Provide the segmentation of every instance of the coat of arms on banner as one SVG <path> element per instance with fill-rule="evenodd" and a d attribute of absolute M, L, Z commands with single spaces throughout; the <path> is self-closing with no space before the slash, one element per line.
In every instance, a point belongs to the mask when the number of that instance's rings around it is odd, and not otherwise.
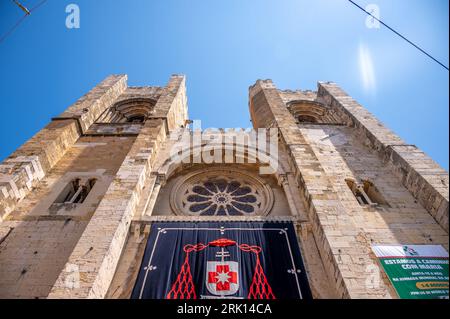
<path fill-rule="evenodd" d="M 205 250 L 209 247 L 219 247 L 222 249 L 216 253 L 216 257 L 221 259 L 221 261 L 207 261 L 206 274 L 206 287 L 209 293 L 218 298 L 232 295 L 238 292 L 239 288 L 239 269 L 238 262 L 224 260 L 230 256 L 229 252 L 224 248 L 237 245 L 238 249 L 245 253 L 253 253 L 256 258 L 256 263 L 253 276 L 248 295 L 248 299 L 276 299 L 271 287 L 267 280 L 261 265 L 259 257 L 261 249 L 258 245 L 251 246 L 247 244 L 237 244 L 236 241 L 225 238 L 221 238 L 205 244 L 201 243 L 185 245 L 183 249 L 186 254 L 185 260 L 177 277 L 166 297 L 169 299 L 197 299 L 189 261 L 189 254 Z"/>
<path fill-rule="evenodd" d="M 238 291 L 239 287 L 239 282 L 238 263 L 233 261 L 222 262 L 208 261 L 207 266 L 206 287 L 211 294 L 219 296 L 225 296 L 234 294 Z"/>

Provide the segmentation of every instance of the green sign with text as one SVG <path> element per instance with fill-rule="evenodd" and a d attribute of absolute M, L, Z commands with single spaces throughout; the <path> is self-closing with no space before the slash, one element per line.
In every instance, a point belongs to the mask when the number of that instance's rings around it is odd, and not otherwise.
<path fill-rule="evenodd" d="M 374 245 L 372 248 L 375 254 L 379 259 L 382 266 L 400 298 L 405 299 L 449 299 L 449 264 L 448 253 L 441 245 Z"/>

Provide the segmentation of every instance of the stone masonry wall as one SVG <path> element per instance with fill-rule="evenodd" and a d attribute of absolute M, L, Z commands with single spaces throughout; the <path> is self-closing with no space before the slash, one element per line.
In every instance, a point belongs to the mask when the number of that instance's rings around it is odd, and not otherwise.
<path fill-rule="evenodd" d="M 64 119 L 68 118 L 72 119 L 76 119 L 79 125 L 81 132 L 85 133 L 88 129 L 105 110 L 113 104 L 122 93 L 124 93 L 127 87 L 127 75 L 112 75 L 107 78 L 98 85 L 92 90 L 82 97 L 78 101 L 57 117 L 54 119 Z"/>
<path fill-rule="evenodd" d="M 5 219 L 0 225 L 0 292 L 0 298 L 46 298 L 60 273 L 66 264 L 67 260 L 93 214 L 113 177 L 119 168 L 133 141 L 133 137 L 82 137 L 69 148 L 62 157 L 39 183 L 16 207 Z M 49 207 L 70 179 L 70 174 L 77 176 L 84 174 L 98 178 L 97 182 L 90 194 L 83 203 L 58 211 L 52 211 Z"/>
<path fill-rule="evenodd" d="M 318 82 L 318 100 L 339 112 L 346 122 L 357 130 L 359 136 L 369 148 L 375 149 L 384 160 L 394 167 L 394 171 L 404 185 L 418 201 L 436 220 L 448 234 L 449 212 L 449 180 L 448 173 L 429 157 L 415 146 L 407 144 L 381 123 L 369 112 L 348 95 L 334 83 Z"/>

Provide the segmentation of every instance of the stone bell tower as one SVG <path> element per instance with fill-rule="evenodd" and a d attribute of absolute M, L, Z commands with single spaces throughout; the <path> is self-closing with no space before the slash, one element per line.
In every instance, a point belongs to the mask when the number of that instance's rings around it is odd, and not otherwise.
<path fill-rule="evenodd" d="M 185 124 L 187 117 L 187 105 L 184 76 L 173 75 L 166 87 L 127 87 L 127 75 L 114 75 L 107 78 L 66 110 L 0 164 L 0 297 L 15 298 L 75 297 L 84 298 L 104 296 L 114 272 L 135 211 L 143 208 L 138 205 L 143 197 L 156 181 L 151 173 L 157 153 L 170 131 Z M 63 278 L 65 271 L 76 274 L 76 278 Z"/>
<path fill-rule="evenodd" d="M 351 298 L 396 298 L 388 279 L 384 276 L 377 285 L 368 284 L 371 273 L 378 277 L 377 262 L 370 248 L 372 244 L 442 244 L 448 252 L 448 224 L 449 220 L 448 187 L 448 173 L 414 145 L 407 144 L 385 126 L 334 83 L 328 82 L 318 82 L 318 92 L 304 91 L 278 90 L 270 80 L 259 80 L 249 89 L 249 104 L 252 121 L 255 127 L 279 127 L 281 144 L 288 158 L 289 170 L 305 204 L 304 221 L 300 222 L 314 238 L 328 281 L 335 291 L 336 297 Z"/>
<path fill-rule="evenodd" d="M 280 270 L 281 275 L 269 276 L 277 271 L 276 253 L 246 245 L 235 246 L 258 256 L 258 271 L 267 271 L 267 281 L 273 288 L 268 296 L 279 295 L 285 276 L 299 288 L 299 297 L 328 298 L 398 298 L 388 279 L 380 270 L 371 248 L 372 244 L 438 244 L 448 249 L 448 173 L 416 147 L 403 142 L 335 84 L 318 82 L 318 91 L 280 90 L 269 80 L 258 80 L 249 90 L 249 107 L 254 129 L 259 129 L 258 141 L 275 135 L 276 152 L 245 149 L 241 152 L 226 144 L 224 133 L 242 137 L 245 145 L 254 136 L 251 130 L 194 130 L 189 123 L 184 75 L 173 75 L 164 87 L 150 86 L 128 87 L 126 75 L 114 75 L 107 78 L 68 108 L 0 164 L 0 298 L 131 298 L 138 284 L 144 286 L 138 298 L 145 297 L 144 288 L 151 290 L 159 274 L 167 275 L 161 265 L 147 263 L 146 249 L 157 234 L 167 234 L 157 226 L 181 223 L 194 229 L 200 224 L 224 237 L 224 225 L 230 228 L 245 223 L 246 229 L 266 223 L 278 228 L 274 236 L 294 229 L 288 245 L 296 250 L 292 268 Z M 244 294 L 245 280 L 237 279 L 238 261 L 233 261 L 233 275 L 228 293 L 237 297 L 260 296 L 256 293 Z M 194 283 L 209 297 L 223 296 L 226 285 L 222 285 L 222 295 L 203 289 L 204 281 Z M 229 238 L 213 238 L 208 242 L 213 245 L 235 242 Z M 173 247 L 164 241 L 161 258 L 171 254 Z M 173 296 L 174 287 L 165 287 L 166 296 Z M 275 158 L 276 164 L 273 170 L 264 170 Z M 231 150 L 230 161 L 222 150 Z M 174 152 L 181 144 L 178 161 Z"/>

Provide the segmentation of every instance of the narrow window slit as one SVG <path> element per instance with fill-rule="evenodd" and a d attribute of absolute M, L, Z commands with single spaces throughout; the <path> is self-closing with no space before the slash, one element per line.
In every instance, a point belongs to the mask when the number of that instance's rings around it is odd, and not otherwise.
<path fill-rule="evenodd" d="M 67 184 L 59 195 L 54 202 L 56 204 L 78 204 L 83 203 L 94 186 L 97 180 L 94 178 L 82 182 L 80 178 L 76 178 Z"/>
<path fill-rule="evenodd" d="M 372 182 L 367 180 L 363 180 L 361 184 L 356 183 L 353 179 L 346 179 L 345 181 L 349 188 L 350 189 L 360 205 L 363 206 L 369 205 L 370 206 L 376 206 L 378 205 L 389 206 L 389 205 L 382 195 Z"/>

